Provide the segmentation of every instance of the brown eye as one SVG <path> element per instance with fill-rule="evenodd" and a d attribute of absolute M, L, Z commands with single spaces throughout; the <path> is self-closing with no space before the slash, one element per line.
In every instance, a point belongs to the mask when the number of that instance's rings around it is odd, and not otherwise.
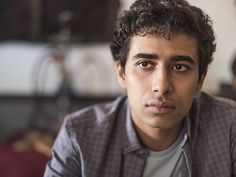
<path fill-rule="evenodd" d="M 181 70 L 183 66 L 179 64 L 178 64 L 176 65 L 175 66 L 176 71 L 177 70 Z"/>
<path fill-rule="evenodd" d="M 148 66 L 148 62 L 141 62 L 140 65 L 141 67 L 146 68 Z"/>
<path fill-rule="evenodd" d="M 174 66 L 173 64 L 172 70 L 179 72 L 187 71 L 188 68 L 186 68 L 188 67 L 182 64 L 175 64 Z"/>
<path fill-rule="evenodd" d="M 142 69 L 145 70 L 151 70 L 155 68 L 155 63 L 154 63 L 150 61 L 141 61 L 137 63 L 137 66 Z"/>

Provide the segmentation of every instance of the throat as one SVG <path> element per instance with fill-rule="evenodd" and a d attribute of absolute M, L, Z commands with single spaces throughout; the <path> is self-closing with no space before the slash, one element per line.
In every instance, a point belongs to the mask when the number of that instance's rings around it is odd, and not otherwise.
<path fill-rule="evenodd" d="M 180 135 L 182 131 L 182 125 L 181 128 L 174 130 L 160 130 L 155 128 L 154 130 L 150 131 L 145 131 L 138 128 L 137 127 L 137 132 L 143 146 L 150 150 L 155 151 L 162 151 L 169 148 L 177 139 Z"/>

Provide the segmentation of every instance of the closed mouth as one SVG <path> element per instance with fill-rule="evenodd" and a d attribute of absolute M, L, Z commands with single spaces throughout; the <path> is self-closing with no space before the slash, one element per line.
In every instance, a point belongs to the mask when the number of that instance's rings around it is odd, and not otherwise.
<path fill-rule="evenodd" d="M 165 102 L 156 101 L 152 101 L 148 103 L 147 102 L 146 106 L 150 111 L 155 113 L 158 114 L 167 114 L 175 110 L 176 107 L 175 106 L 173 103 L 165 101 Z"/>

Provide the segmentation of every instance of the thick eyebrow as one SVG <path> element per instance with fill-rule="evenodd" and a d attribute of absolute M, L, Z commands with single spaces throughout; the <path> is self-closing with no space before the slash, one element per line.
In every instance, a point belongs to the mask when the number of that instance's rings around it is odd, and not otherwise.
<path fill-rule="evenodd" d="M 195 64 L 195 62 L 193 58 L 187 55 L 173 55 L 171 58 L 172 61 L 182 61 L 187 62 L 193 64 Z M 159 59 L 159 55 L 150 53 L 151 54 L 147 53 L 139 53 L 135 55 L 134 58 L 138 59 L 142 58 L 143 59 Z"/>
<path fill-rule="evenodd" d="M 189 56 L 185 55 L 187 56 L 183 55 L 176 55 L 178 56 L 173 56 L 172 59 L 174 61 L 182 61 L 187 62 L 193 64 L 195 64 L 195 62 L 193 58 Z"/>
<path fill-rule="evenodd" d="M 155 54 L 141 53 L 139 53 L 135 55 L 134 58 L 140 59 L 138 58 L 147 59 L 158 59 L 159 57 L 159 55 Z"/>

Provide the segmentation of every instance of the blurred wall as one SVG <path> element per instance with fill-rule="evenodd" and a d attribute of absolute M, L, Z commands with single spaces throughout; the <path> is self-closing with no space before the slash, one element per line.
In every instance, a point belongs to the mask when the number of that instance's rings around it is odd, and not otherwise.
<path fill-rule="evenodd" d="M 57 58 L 52 58 L 54 54 L 55 48 L 43 43 L 37 43 L 17 41 L 8 41 L 0 43 L 0 95 L 23 95 L 28 96 L 40 91 L 40 94 L 53 95 L 58 93 L 63 81 L 63 72 L 60 63 Z M 106 95 L 106 96 L 119 94 L 122 92 L 120 87 L 119 87 L 116 79 L 115 70 L 112 57 L 107 43 L 96 43 L 94 44 L 76 44 L 65 47 L 66 50 L 63 64 L 66 70 L 67 78 L 72 91 L 77 95 L 90 95 L 97 96 Z"/>

